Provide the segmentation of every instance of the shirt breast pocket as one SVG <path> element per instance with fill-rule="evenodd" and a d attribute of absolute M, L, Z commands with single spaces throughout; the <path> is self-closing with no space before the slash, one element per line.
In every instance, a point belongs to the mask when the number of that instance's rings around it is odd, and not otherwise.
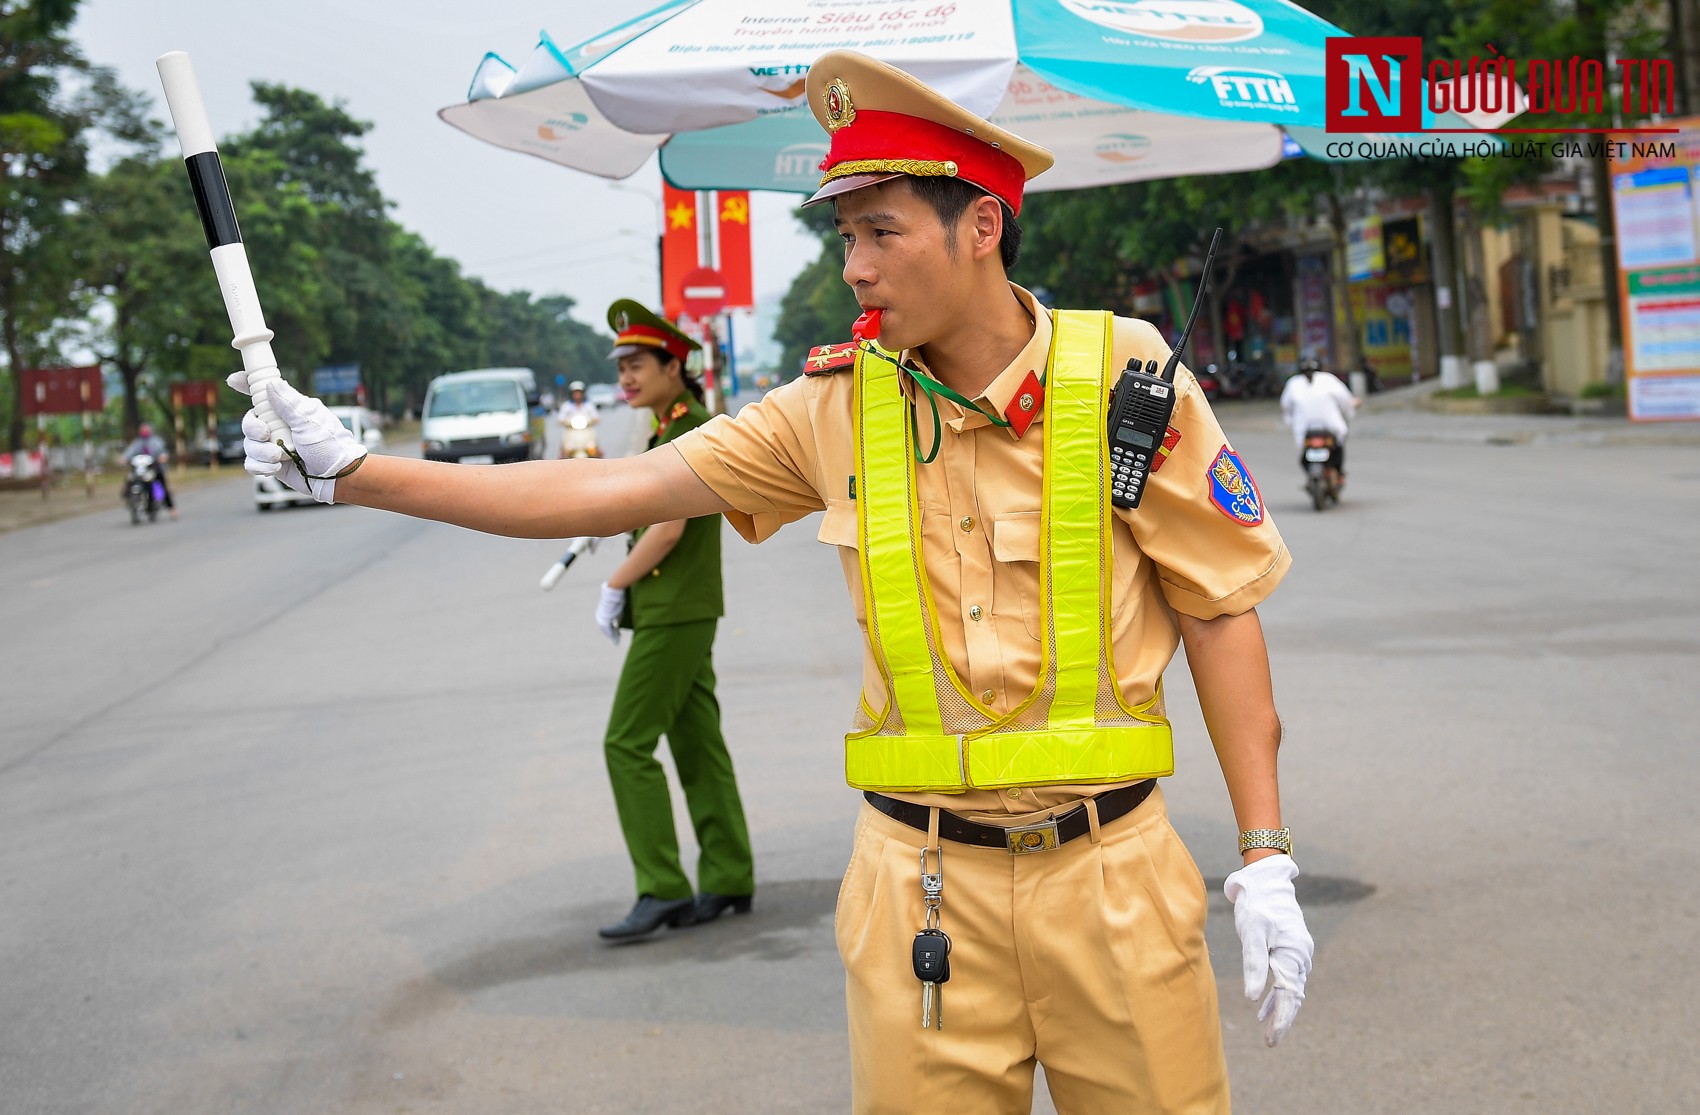
<path fill-rule="evenodd" d="M 1013 582 L 1021 619 L 1029 635 L 1036 639 L 1041 638 L 1042 592 L 1039 571 L 1041 536 L 1041 518 L 1039 510 L 998 514 L 994 516 L 992 539 L 993 558 L 1001 565 L 1006 567 L 1000 580 L 1005 584 Z M 994 611 L 1002 615 L 1008 593 L 994 592 Z"/>
<path fill-rule="evenodd" d="M 866 628 L 865 600 L 862 589 L 859 547 L 859 527 L 856 503 L 848 500 L 828 500 L 817 536 L 818 541 L 837 548 L 843 567 L 858 624 Z"/>

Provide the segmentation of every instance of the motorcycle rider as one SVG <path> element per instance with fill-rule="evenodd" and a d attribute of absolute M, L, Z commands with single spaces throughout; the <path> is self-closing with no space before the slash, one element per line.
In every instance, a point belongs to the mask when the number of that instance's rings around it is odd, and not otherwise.
<path fill-rule="evenodd" d="M 167 475 L 168 453 L 165 441 L 154 434 L 150 423 L 143 422 L 138 426 L 137 435 L 126 447 L 122 455 L 126 463 L 133 461 L 136 456 L 145 454 L 153 457 L 155 464 L 155 474 L 161 495 L 161 502 L 169 512 L 172 519 L 176 520 L 178 515 L 168 484 Z"/>
<path fill-rule="evenodd" d="M 1282 391 L 1280 403 L 1284 419 L 1291 427 L 1300 453 L 1299 461 L 1301 468 L 1305 467 L 1304 451 L 1307 432 L 1314 430 L 1326 430 L 1332 434 L 1335 442 L 1329 464 L 1338 477 L 1338 488 L 1344 485 L 1344 445 L 1347 437 L 1349 418 L 1360 402 L 1335 374 L 1321 370 L 1319 359 L 1307 356 L 1300 364 L 1299 373 L 1289 378 Z"/>
<path fill-rule="evenodd" d="M 586 400 L 586 385 L 581 381 L 573 381 L 568 388 L 569 397 L 560 404 L 556 420 L 563 430 L 559 457 L 564 459 L 574 455 L 574 450 L 568 443 L 576 438 L 573 424 L 574 418 L 582 418 L 585 423 L 583 430 L 577 437 L 589 457 L 601 456 L 593 429 L 600 421 L 595 405 Z"/>

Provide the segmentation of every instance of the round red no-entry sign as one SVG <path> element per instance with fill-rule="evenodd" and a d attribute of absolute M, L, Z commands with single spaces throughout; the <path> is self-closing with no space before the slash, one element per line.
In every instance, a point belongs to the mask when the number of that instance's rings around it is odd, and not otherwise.
<path fill-rule="evenodd" d="M 684 274 L 682 281 L 681 303 L 685 312 L 696 318 L 708 318 L 720 313 L 726 305 L 726 290 L 724 280 L 718 271 L 708 268 L 698 268 Z"/>

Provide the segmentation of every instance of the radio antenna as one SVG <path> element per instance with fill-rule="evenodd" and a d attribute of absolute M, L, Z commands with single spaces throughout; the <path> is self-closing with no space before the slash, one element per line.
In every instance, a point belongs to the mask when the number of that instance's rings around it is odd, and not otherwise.
<path fill-rule="evenodd" d="M 1174 373 L 1193 327 L 1203 300 L 1214 258 L 1223 230 L 1218 226 L 1214 233 L 1204 262 L 1198 289 L 1195 296 L 1195 301 L 1184 327 L 1163 370 L 1161 377 L 1165 382 L 1173 382 Z"/>

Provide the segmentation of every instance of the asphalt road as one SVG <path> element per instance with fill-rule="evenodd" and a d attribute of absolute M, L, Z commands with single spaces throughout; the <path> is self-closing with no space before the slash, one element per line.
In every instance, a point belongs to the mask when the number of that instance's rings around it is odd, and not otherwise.
<path fill-rule="evenodd" d="M 759 861 L 755 914 L 612 949 L 593 936 L 633 898 L 598 745 L 620 656 L 590 624 L 597 584 L 618 559 L 609 545 L 544 595 L 536 585 L 559 543 L 503 540 L 344 506 L 255 514 L 244 480 L 184 492 L 181 523 L 132 528 L 118 510 L 0 535 L 0 1112 L 36 1113 L 818 1112 L 848 1109 L 842 978 L 829 928 L 858 798 L 842 785 L 839 737 L 856 696 L 859 651 L 836 560 L 805 521 L 758 549 L 726 535 L 727 616 L 716 647 L 721 696 Z M 1694 862 L 1700 710 L 1700 451 L 1693 445 L 1450 444 L 1397 434 L 1354 440 L 1346 503 L 1319 516 L 1305 506 L 1290 443 L 1259 409 L 1225 414 L 1297 559 L 1288 581 L 1263 610 L 1287 733 L 1282 780 L 1318 955 L 1308 1001 L 1287 1044 L 1267 1051 L 1234 984 L 1238 954 L 1226 902 L 1216 898 L 1210 925 L 1238 1111 L 1251 1113 L 1690 1112 L 1700 1109 L 1700 973 L 1691 962 L 1700 910 Z M 1165 786 L 1176 823 L 1213 883 L 1235 866 L 1234 828 L 1182 662 L 1168 675 L 1181 772 Z"/>

